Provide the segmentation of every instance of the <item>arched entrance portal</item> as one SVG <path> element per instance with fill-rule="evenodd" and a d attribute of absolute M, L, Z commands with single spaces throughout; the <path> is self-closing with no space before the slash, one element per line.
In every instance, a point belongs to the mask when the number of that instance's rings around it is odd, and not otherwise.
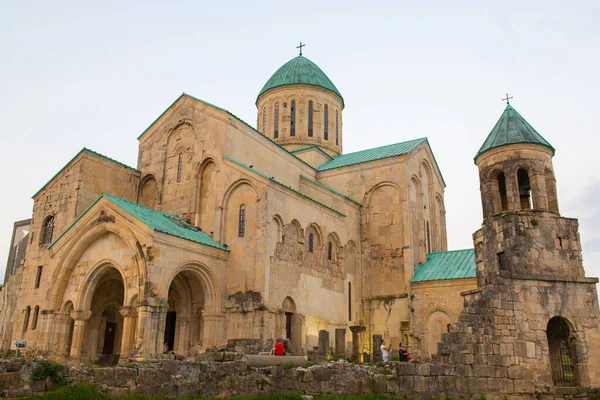
<path fill-rule="evenodd" d="M 282 303 L 282 307 L 285 317 L 285 337 L 290 340 L 292 347 L 291 351 L 294 353 L 298 352 L 302 344 L 302 317 L 296 311 L 296 306 L 294 300 L 287 296 Z"/>
<path fill-rule="evenodd" d="M 170 285 L 168 293 L 168 307 L 164 335 L 164 342 L 163 352 L 173 352 L 184 357 L 192 355 L 203 346 L 204 334 L 204 323 L 203 316 L 205 304 L 205 290 L 200 277 L 194 270 L 185 270 L 178 273 L 173 280 Z"/>
<path fill-rule="evenodd" d="M 83 359 L 87 359 L 102 364 L 116 364 L 119 358 L 121 346 L 121 340 L 123 329 L 123 317 L 119 311 L 124 301 L 124 283 L 120 273 L 115 267 L 109 267 L 99 276 L 92 295 L 90 308 L 91 312 L 90 320 L 86 325 L 86 331 L 81 355 Z"/>
<path fill-rule="evenodd" d="M 575 347 L 571 337 L 571 333 L 568 322 L 560 317 L 554 317 L 548 322 L 547 329 L 547 334 L 549 353 L 553 382 L 554 386 L 578 386 L 578 379 L 576 365 L 577 364 Z"/>

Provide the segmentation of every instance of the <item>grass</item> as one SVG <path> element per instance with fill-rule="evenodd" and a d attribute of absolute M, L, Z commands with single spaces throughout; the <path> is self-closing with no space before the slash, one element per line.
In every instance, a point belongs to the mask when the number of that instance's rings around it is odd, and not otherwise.
<path fill-rule="evenodd" d="M 49 392 L 34 398 L 38 400 L 112 400 L 113 398 L 107 394 L 103 393 L 91 385 L 83 384 L 72 386 L 64 386 L 53 392 Z M 318 395 L 312 396 L 316 400 L 386 400 L 397 399 L 399 398 L 391 395 L 364 394 L 360 395 Z M 277 393 L 269 395 L 261 395 L 241 396 L 233 397 L 234 400 L 301 400 L 301 395 L 292 393 Z M 122 400 L 165 400 L 169 398 L 158 396 L 144 396 L 132 394 L 118 398 Z M 177 397 L 181 400 L 207 400 L 213 398 L 205 397 Z"/>

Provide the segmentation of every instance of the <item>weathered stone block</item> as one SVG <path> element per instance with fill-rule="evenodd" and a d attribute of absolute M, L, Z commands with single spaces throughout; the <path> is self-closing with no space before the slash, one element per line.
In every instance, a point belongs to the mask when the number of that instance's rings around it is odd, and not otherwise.
<path fill-rule="evenodd" d="M 96 383 L 104 384 L 110 386 L 114 384 L 114 368 L 99 368 L 91 370 L 93 381 Z"/>
<path fill-rule="evenodd" d="M 115 368 L 114 373 L 114 385 L 117 386 L 130 387 L 134 386 L 137 378 L 137 370 L 130 368 Z"/>
<path fill-rule="evenodd" d="M 513 379 L 514 388 L 515 389 L 513 389 L 515 393 L 534 393 L 535 391 L 535 382 L 532 380 L 523 380 L 515 379 L 514 381 Z"/>

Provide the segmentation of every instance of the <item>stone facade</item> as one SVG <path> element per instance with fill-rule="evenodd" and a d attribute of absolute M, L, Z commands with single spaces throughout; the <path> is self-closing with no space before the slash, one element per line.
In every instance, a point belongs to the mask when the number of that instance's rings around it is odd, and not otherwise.
<path fill-rule="evenodd" d="M 447 251 L 443 179 L 427 140 L 418 140 L 410 150 L 380 157 L 389 148 L 371 149 L 375 156 L 327 169 L 320 168 L 342 152 L 341 98 L 323 88 L 300 84 L 274 88 L 262 94 L 257 101 L 260 133 L 224 109 L 183 94 L 139 137 L 138 168 L 131 168 L 85 148 L 35 194 L 30 237 L 24 260 L 7 282 L 2 294 L 1 347 L 8 350 L 18 338 L 27 340 L 29 351 L 68 363 L 87 362 L 112 363 L 166 357 L 190 358 L 226 342 L 253 343 L 253 348 L 265 350 L 275 337 L 287 338 L 286 347 L 298 355 L 313 352 L 361 361 L 363 355 L 377 360 L 381 338 L 396 351 L 401 341 L 416 360 L 434 359 L 431 368 L 444 372 L 447 368 L 482 385 L 489 379 L 500 379 L 489 384 L 509 385 L 508 394 L 530 384 L 600 386 L 597 280 L 584 277 L 576 220 L 560 217 L 550 150 L 536 144 L 517 144 L 491 149 L 478 157 L 484 218 L 482 229 L 474 234 L 476 278 L 434 280 L 412 284 L 415 268 L 426 262 L 428 253 Z M 423 378 L 430 375 L 417 372 L 410 385 L 445 390 L 451 378 Z M 290 137 L 291 117 L 283 104 L 295 99 L 296 136 Z M 323 106 L 329 104 L 329 144 L 324 145 Z M 153 218 L 167 218 L 183 230 L 162 228 Z M 122 204 L 144 205 L 144 216 L 135 216 Z M 313 136 L 308 135 L 308 101 L 313 101 Z M 274 104 L 280 104 L 278 137 L 274 133 Z M 201 232 L 202 241 L 192 240 L 189 232 Z M 555 365 L 568 369 L 558 380 Z M 116 203 L 101 193 L 109 193 L 122 201 Z M 336 135 L 334 110 L 339 117 Z"/>

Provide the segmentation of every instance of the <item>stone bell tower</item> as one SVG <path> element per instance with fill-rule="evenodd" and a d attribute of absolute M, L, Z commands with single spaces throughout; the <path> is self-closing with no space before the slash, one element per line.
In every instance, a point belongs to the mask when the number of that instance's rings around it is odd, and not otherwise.
<path fill-rule="evenodd" d="M 552 163 L 554 149 L 512 106 L 508 105 L 474 158 L 479 171 L 483 216 L 482 227 L 473 234 L 478 289 L 464 294 L 464 309 L 457 323 L 438 345 L 438 355 L 443 362 L 467 365 L 472 376 L 506 377 L 499 386 L 513 392 L 531 396 L 541 393 L 553 393 L 562 396 L 564 391 L 576 391 L 580 387 L 600 387 L 600 315 L 596 288 L 597 278 L 586 278 L 583 267 L 577 220 L 563 217 L 559 214 L 557 192 Z"/>
<path fill-rule="evenodd" d="M 508 103 L 501 117 L 475 156 L 475 162 L 479 170 L 483 217 L 482 228 L 473 234 L 479 289 L 496 299 L 492 303 L 503 318 L 494 319 L 495 329 L 504 337 L 503 342 L 513 346 L 503 346 L 514 350 L 507 360 L 512 365 L 518 365 L 534 378 L 535 386 L 600 386 L 600 338 L 598 300 L 596 289 L 597 278 L 586 278 L 582 260 L 577 220 L 559 215 L 558 199 L 552 159 L 556 150 Z"/>

